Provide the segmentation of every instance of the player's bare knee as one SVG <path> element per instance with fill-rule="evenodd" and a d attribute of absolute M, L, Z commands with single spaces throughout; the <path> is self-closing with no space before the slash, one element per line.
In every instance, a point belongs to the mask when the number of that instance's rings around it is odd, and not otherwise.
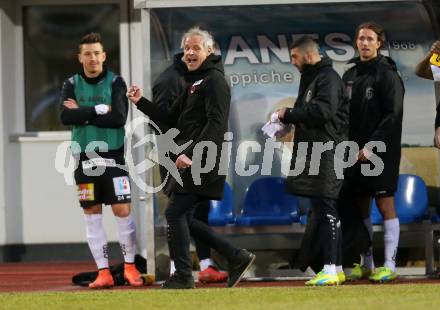
<path fill-rule="evenodd" d="M 114 204 L 116 205 L 112 205 L 113 213 L 115 216 L 120 217 L 128 217 L 130 214 L 130 205 L 128 204 Z"/>
<path fill-rule="evenodd" d="M 379 210 L 385 220 L 392 219 L 397 217 L 394 204 L 394 201 L 393 197 L 383 197 L 379 198 L 376 198 L 376 202 Z"/>
<path fill-rule="evenodd" d="M 93 214 L 102 214 L 102 207 L 99 203 L 99 205 L 94 205 L 83 209 L 84 214 L 88 215 Z"/>

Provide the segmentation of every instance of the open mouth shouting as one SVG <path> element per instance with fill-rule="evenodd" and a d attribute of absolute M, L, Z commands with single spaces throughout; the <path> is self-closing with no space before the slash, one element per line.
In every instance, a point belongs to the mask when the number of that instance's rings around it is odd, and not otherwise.
<path fill-rule="evenodd" d="M 195 70 L 199 67 L 200 63 L 199 60 L 197 56 L 187 56 L 185 59 L 185 63 L 187 64 L 188 70 L 193 71 L 191 70 Z"/>

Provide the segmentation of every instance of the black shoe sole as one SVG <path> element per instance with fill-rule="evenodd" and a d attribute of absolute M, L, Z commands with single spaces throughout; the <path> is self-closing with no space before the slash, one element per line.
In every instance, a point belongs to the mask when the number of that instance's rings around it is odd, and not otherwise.
<path fill-rule="evenodd" d="M 167 289 L 180 290 L 195 289 L 195 285 L 194 287 L 182 287 L 176 288 L 178 287 L 174 288 L 166 287 L 161 286 L 160 289 Z"/>
<path fill-rule="evenodd" d="M 189 280 L 190 283 L 174 282 L 175 281 L 168 282 L 168 280 L 162 284 L 160 288 L 163 289 L 175 289 L 179 290 L 184 289 L 194 289 L 195 287 L 195 285 L 194 280 Z"/>
<path fill-rule="evenodd" d="M 186 286 L 174 287 L 164 286 L 164 285 L 163 283 L 160 287 L 160 289 L 194 289 L 195 287 L 195 285 L 190 286 Z"/>
<path fill-rule="evenodd" d="M 235 282 L 231 285 L 230 286 L 229 283 L 227 287 L 232 288 L 236 286 L 240 281 L 243 277 L 246 272 L 250 267 L 252 265 L 256 258 L 256 255 L 251 253 L 251 259 L 248 263 L 246 267 L 242 272 Z"/>

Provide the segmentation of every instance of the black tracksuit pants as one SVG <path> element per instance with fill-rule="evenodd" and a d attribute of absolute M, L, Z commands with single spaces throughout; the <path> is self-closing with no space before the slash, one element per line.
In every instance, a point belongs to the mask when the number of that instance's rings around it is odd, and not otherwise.
<path fill-rule="evenodd" d="M 317 219 L 319 241 L 322 246 L 323 256 L 323 264 L 328 264 L 342 265 L 342 238 L 341 225 L 337 210 L 337 201 L 333 199 L 321 198 L 311 198 L 312 210 L 315 214 Z"/>
<path fill-rule="evenodd" d="M 208 219 L 210 207 L 209 200 L 205 199 L 199 202 L 195 207 L 193 215 L 194 219 L 196 219 L 206 224 L 207 225 L 209 225 Z M 210 247 L 199 239 L 200 238 L 194 237 L 192 234 L 192 236 L 194 240 L 196 251 L 199 260 L 201 260 L 206 259 L 211 257 L 211 254 Z"/>
<path fill-rule="evenodd" d="M 195 206 L 207 198 L 192 194 L 186 194 L 172 193 L 165 214 L 167 221 L 167 235 L 170 254 L 174 259 L 176 271 L 180 276 L 191 276 L 192 272 L 192 262 L 189 249 L 190 243 L 190 235 L 210 248 L 214 249 L 229 260 L 233 259 L 238 254 L 238 249 L 233 246 L 210 228 L 206 223 L 194 218 L 194 212 Z"/>

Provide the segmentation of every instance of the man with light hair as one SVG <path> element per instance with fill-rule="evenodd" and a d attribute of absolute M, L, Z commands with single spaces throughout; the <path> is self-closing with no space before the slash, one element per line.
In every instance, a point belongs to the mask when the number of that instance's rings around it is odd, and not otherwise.
<path fill-rule="evenodd" d="M 305 284 L 311 286 L 336 285 L 346 280 L 342 268 L 341 245 L 341 227 L 336 203 L 341 189 L 343 180 L 337 177 L 334 167 L 336 152 L 336 146 L 347 139 L 348 129 L 348 106 L 344 99 L 344 89 L 342 80 L 332 67 L 332 61 L 328 58 L 321 58 L 317 42 L 312 37 L 304 36 L 293 42 L 290 50 L 292 64 L 301 72 L 301 77 L 297 99 L 293 108 L 284 108 L 278 111 L 278 117 L 284 124 L 295 124 L 294 146 L 291 163 L 291 169 L 295 169 L 297 162 L 305 161 L 305 170 L 298 175 L 288 175 L 286 184 L 288 192 L 300 196 L 309 197 L 311 204 L 311 209 L 313 221 L 309 221 L 308 225 L 316 225 L 316 235 L 312 239 L 317 241 L 318 253 L 301 253 L 306 259 L 308 266 L 312 266 L 312 262 L 318 258 L 318 265 L 324 267 L 315 277 Z M 321 147 L 321 154 L 318 162 L 313 162 L 316 146 Z M 301 249 L 311 248 L 306 239 L 303 239 Z M 307 145 L 306 154 L 299 150 L 300 144 Z"/>
<path fill-rule="evenodd" d="M 200 37 L 202 46 L 207 50 L 209 49 L 211 54 L 212 53 L 214 52 L 214 40 L 211 34 L 207 31 L 203 30 L 198 27 L 194 27 L 190 29 L 182 36 L 182 38 L 180 46 L 183 50 L 185 49 L 185 45 L 188 39 L 188 38 L 193 37 L 195 36 Z M 187 69 L 191 71 L 190 67 Z"/>
<path fill-rule="evenodd" d="M 173 178 L 167 184 L 167 191 L 171 193 L 168 205 L 165 214 L 168 225 L 168 244 L 171 255 L 174 259 L 176 270 L 172 276 L 163 284 L 162 288 L 169 289 L 181 289 L 194 288 L 194 280 L 192 274 L 192 262 L 189 249 L 190 241 L 190 233 L 227 258 L 229 265 L 228 270 L 229 276 L 227 286 L 234 287 L 241 279 L 255 259 L 255 255 L 243 249 L 237 249 L 219 235 L 212 231 L 209 226 L 193 217 L 194 208 L 196 204 L 206 200 L 222 200 L 226 175 L 220 175 L 219 168 L 223 138 L 227 130 L 229 109 L 231 96 L 229 87 L 225 79 L 221 57 L 213 53 L 213 38 L 208 32 L 196 27 L 186 32 L 182 38 L 183 60 L 188 70 L 184 76 L 187 86 L 185 90 L 170 107 L 165 105 L 159 106 L 152 103 L 141 95 L 141 90 L 136 86 L 131 86 L 127 93 L 128 98 L 136 105 L 138 109 L 147 115 L 156 123 L 163 123 L 172 128 L 180 130 L 175 142 L 179 145 L 190 144 L 176 156 L 170 154 L 180 172 L 182 184 Z M 212 158 L 209 148 L 200 148 L 200 142 L 216 146 L 215 158 Z M 202 162 L 206 166 L 209 162 L 213 162 L 213 169 L 205 173 L 201 173 Z M 199 182 L 196 181 L 195 174 L 200 176 Z"/>
<path fill-rule="evenodd" d="M 154 105 L 171 107 L 180 94 L 186 90 L 186 84 L 184 76 L 188 71 L 186 64 L 182 61 L 183 52 L 179 52 L 173 56 L 173 63 L 164 70 L 153 83 L 152 93 L 153 99 L 152 101 Z M 198 236 L 192 236 L 194 241 L 196 253 L 199 260 L 200 270 L 198 277 L 199 282 L 206 283 L 218 283 L 227 281 L 228 275 L 226 272 L 219 270 L 217 266 L 211 257 L 211 248 L 196 237 Z M 209 215 L 210 203 L 208 200 L 204 200 L 195 206 L 194 217 L 195 218 L 207 224 Z M 162 180 L 167 180 L 167 169 L 162 165 L 159 167 Z M 157 124 L 161 133 L 165 133 L 170 128 L 164 124 Z M 170 256 L 170 275 L 175 272 L 174 258 Z M 169 198 L 171 193 L 164 190 L 164 192 Z"/>

